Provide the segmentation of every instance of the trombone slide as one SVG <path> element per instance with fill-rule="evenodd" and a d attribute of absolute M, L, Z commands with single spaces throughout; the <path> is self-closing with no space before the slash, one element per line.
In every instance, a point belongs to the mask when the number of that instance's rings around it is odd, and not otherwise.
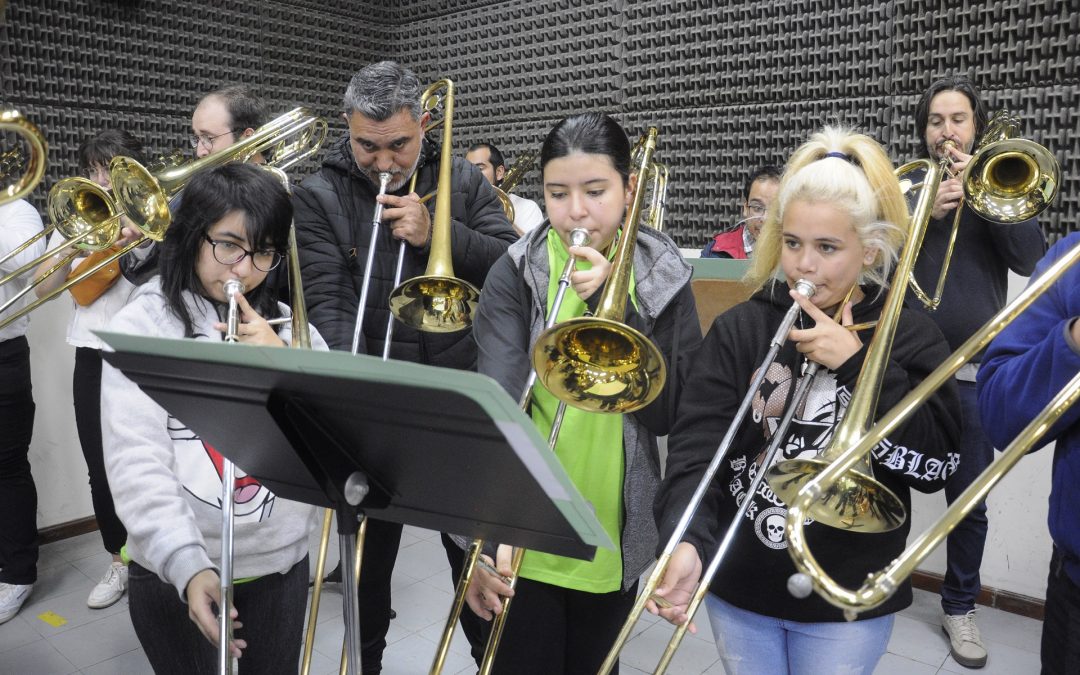
<path fill-rule="evenodd" d="M 483 539 L 475 539 L 470 546 L 470 553 L 456 587 L 454 603 L 443 632 L 430 673 L 434 675 L 441 672 L 453 635 L 454 628 L 463 609 L 465 595 L 477 566 L 498 577 L 513 588 L 523 555 L 516 551 L 512 563 L 513 575 L 505 578 L 493 567 L 479 558 L 484 543 Z M 545 322 L 545 329 L 549 329 L 555 324 L 576 263 L 575 257 L 570 255 L 559 277 L 558 286 L 551 310 Z M 531 369 L 518 404 L 523 411 L 527 411 L 531 398 L 531 393 L 537 379 L 536 371 Z M 490 671 L 499 640 L 493 628 L 480 670 Z M 560 403 L 549 439 L 549 446 L 553 452 L 565 410 L 565 404 Z M 575 228 L 570 234 L 571 246 L 583 246 L 589 243 L 590 238 L 587 229 Z M 509 609 L 509 599 L 503 599 L 503 615 Z M 496 620 L 500 637 L 503 622 Z"/>
<path fill-rule="evenodd" d="M 776 358 L 801 310 L 799 304 L 795 301 L 785 315 L 770 342 L 770 348 L 760 367 L 756 370 L 755 375 L 734 417 L 674 529 L 643 589 L 639 594 L 630 613 L 599 671 L 599 675 L 607 675 L 617 665 L 620 652 L 630 637 L 631 631 L 645 609 L 646 604 L 653 596 L 662 581 L 671 557 L 683 537 L 714 479 L 736 436 L 766 376 L 769 367 Z M 805 298 L 813 297 L 815 287 L 811 282 L 800 279 L 796 284 L 795 290 Z"/>
<path fill-rule="evenodd" d="M 235 466 L 232 461 L 223 457 L 222 476 L 222 509 L 220 597 L 219 608 L 218 659 L 219 675 L 231 675 L 232 667 L 231 643 L 232 639 L 232 625 L 231 612 L 233 604 L 233 545 L 235 498 Z M 238 329 L 240 320 L 238 303 L 234 295 L 244 292 L 244 286 L 239 280 L 231 279 L 224 284 L 224 291 L 229 301 L 227 319 L 227 330 L 224 340 L 229 343 L 238 343 Z"/>

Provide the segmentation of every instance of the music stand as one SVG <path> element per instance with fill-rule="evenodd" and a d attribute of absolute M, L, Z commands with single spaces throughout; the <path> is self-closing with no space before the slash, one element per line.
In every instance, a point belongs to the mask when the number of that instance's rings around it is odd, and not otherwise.
<path fill-rule="evenodd" d="M 102 332 L 97 334 L 115 351 L 102 353 L 106 361 L 123 372 L 148 395 L 233 462 L 280 497 L 336 509 L 343 571 L 343 607 L 350 674 L 359 662 L 358 607 L 354 574 L 356 527 L 359 514 L 581 559 L 592 559 L 597 546 L 614 545 L 529 418 L 493 379 L 474 373 L 337 352 L 258 347 L 193 340 L 172 340 Z"/>

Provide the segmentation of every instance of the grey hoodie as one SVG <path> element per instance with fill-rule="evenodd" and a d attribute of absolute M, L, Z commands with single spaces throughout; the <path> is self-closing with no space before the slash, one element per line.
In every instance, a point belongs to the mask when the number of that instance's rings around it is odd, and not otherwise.
<path fill-rule="evenodd" d="M 117 512 L 128 533 L 127 551 L 131 558 L 176 588 L 182 600 L 189 580 L 203 569 L 218 569 L 220 556 L 221 488 L 218 454 L 189 428 L 167 412 L 118 370 L 105 362 L 102 374 L 102 427 L 105 465 Z M 315 507 L 280 498 L 252 479 L 245 485 L 239 469 L 236 499 L 234 578 L 245 578 L 285 572 L 307 555 L 309 531 L 314 524 Z M 167 307 L 158 276 L 136 289 L 127 305 L 107 325 L 109 331 L 155 337 L 180 338 L 185 334 L 181 322 Z M 185 293 L 196 339 L 220 340 L 220 333 L 212 325 L 220 321 L 214 306 L 205 299 Z M 326 342 L 312 329 L 312 348 L 327 350 Z M 278 333 L 287 344 L 292 338 L 287 324 Z M 281 304 L 283 316 L 291 315 L 287 307 Z"/>

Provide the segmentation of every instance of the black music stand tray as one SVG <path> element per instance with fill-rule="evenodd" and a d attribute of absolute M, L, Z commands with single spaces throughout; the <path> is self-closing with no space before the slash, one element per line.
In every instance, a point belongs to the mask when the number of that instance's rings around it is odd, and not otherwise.
<path fill-rule="evenodd" d="M 614 545 L 531 421 L 493 379 L 473 373 L 337 352 L 258 347 L 193 340 L 171 340 L 101 332 L 100 337 L 116 351 L 103 353 L 104 359 L 140 386 L 143 391 L 239 467 L 281 497 L 336 510 L 341 544 L 345 622 L 350 672 L 359 665 L 358 605 L 352 576 L 358 515 L 367 516 L 589 560 L 597 547 Z"/>

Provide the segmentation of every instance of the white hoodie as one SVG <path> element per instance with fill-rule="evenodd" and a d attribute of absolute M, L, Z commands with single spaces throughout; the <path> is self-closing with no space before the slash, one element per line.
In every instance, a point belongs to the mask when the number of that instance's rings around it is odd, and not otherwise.
<path fill-rule="evenodd" d="M 221 516 L 221 457 L 189 428 L 167 412 L 117 369 L 105 362 L 102 374 L 102 424 L 105 465 L 117 512 L 128 532 L 127 551 L 131 558 L 176 588 L 182 600 L 191 577 L 205 569 L 219 569 Z M 234 543 L 234 578 L 238 579 L 286 572 L 307 555 L 309 530 L 314 525 L 315 507 L 280 498 L 238 470 Z M 126 306 L 113 317 L 106 330 L 143 336 L 182 338 L 184 333 L 180 320 L 168 310 L 158 277 L 137 288 Z M 185 298 L 197 339 L 221 340 L 221 334 L 212 325 L 220 321 L 213 305 L 205 299 L 186 292 Z M 328 346 L 313 327 L 310 340 L 314 349 L 328 350 Z M 287 343 L 292 339 L 288 325 L 282 327 L 278 335 Z M 289 309 L 281 304 L 283 314 L 289 316 Z"/>

